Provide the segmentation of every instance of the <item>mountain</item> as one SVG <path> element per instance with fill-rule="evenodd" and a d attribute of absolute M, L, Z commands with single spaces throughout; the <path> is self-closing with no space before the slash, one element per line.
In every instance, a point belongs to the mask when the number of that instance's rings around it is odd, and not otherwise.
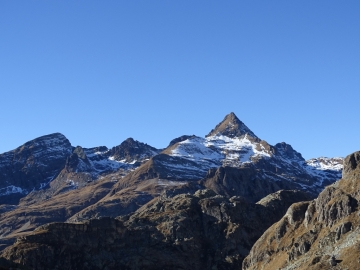
<path fill-rule="evenodd" d="M 182 136 L 172 141 L 168 147 L 161 152 L 161 155 L 154 156 L 151 162 L 154 164 L 153 169 L 158 174 L 160 179 L 168 179 L 180 181 L 189 181 L 203 179 L 211 168 L 228 167 L 239 168 L 252 167 L 258 171 L 262 178 L 275 182 L 281 182 L 288 181 L 292 188 L 305 189 L 317 195 L 323 187 L 341 178 L 342 158 L 322 158 L 305 161 L 301 154 L 297 152 L 289 145 L 285 143 L 279 143 L 273 146 L 260 139 L 243 123 L 238 119 L 234 113 L 230 113 L 204 138 L 193 135 L 191 136 Z"/>
<path fill-rule="evenodd" d="M 0 200 L 0 245 L 8 245 L 17 237 L 26 233 L 47 222 L 64 221 L 84 208 L 97 202 L 109 193 L 115 182 L 131 171 L 135 169 L 152 156 L 157 154 L 159 150 L 148 145 L 129 138 L 117 146 L 110 149 L 104 146 L 92 148 L 73 147 L 66 137 L 59 133 L 55 133 L 35 139 L 12 151 L 0 155 L 0 183 L 1 187 Z"/>
<path fill-rule="evenodd" d="M 20 198 L 28 194 L 32 191 L 41 190 L 47 187 L 64 169 L 68 172 L 84 172 L 88 173 L 91 179 L 96 179 L 102 174 L 116 171 L 120 169 L 127 170 L 135 168 L 145 161 L 159 152 L 159 150 L 130 138 L 124 141 L 118 146 L 108 149 L 105 146 L 86 149 L 79 146 L 73 147 L 65 136 L 59 133 L 55 133 L 34 139 L 13 150 L 0 155 L 0 203 L 12 204 L 18 202 Z"/>
<path fill-rule="evenodd" d="M 273 146 L 260 139 L 232 113 L 231 113 L 204 138 L 193 135 L 185 135 L 173 140 L 166 149 L 151 158 L 138 168 L 117 181 L 110 192 L 102 199 L 96 203 L 85 208 L 67 220 L 71 223 L 104 216 L 114 217 L 132 212 L 165 190 L 174 194 L 186 192 L 193 192 L 200 188 L 206 188 L 214 190 L 217 194 L 229 197 L 239 195 L 254 203 L 267 195 L 282 189 L 293 189 L 304 190 L 314 197 L 327 185 L 341 178 L 342 158 L 321 158 L 305 161 L 303 157 L 289 145 L 285 143 L 279 143 Z"/>
<path fill-rule="evenodd" d="M 284 183 L 294 189 L 304 189 L 311 193 L 317 194 L 327 185 L 341 178 L 342 158 L 318 158 L 307 161 L 296 151 L 290 145 L 283 142 L 273 146 L 260 139 L 244 124 L 238 119 L 234 113 L 230 113 L 204 138 L 193 135 L 189 137 L 185 135 L 173 140 L 167 148 L 143 165 L 152 174 L 142 175 L 143 180 L 154 178 L 176 181 L 193 181 L 209 177 L 214 169 L 230 167 L 240 169 L 252 168 L 259 178 L 265 181 L 271 181 L 278 184 Z"/>
<path fill-rule="evenodd" d="M 340 269 L 359 269 L 360 265 L 358 257 L 360 241 L 360 233 L 358 229 L 360 225 L 360 219 L 358 209 L 360 182 L 360 151 L 345 157 L 343 175 L 341 180 L 325 188 L 315 200 L 296 203 L 291 206 L 283 218 L 268 229 L 253 246 L 249 255 L 244 261 L 242 269 Z"/>
<path fill-rule="evenodd" d="M 66 137 L 59 133 L 55 133 L 37 138 L 28 142 L 12 151 L 7 152 L 0 155 L 0 203 L 5 203 L 9 204 L 16 203 L 19 199 L 35 189 L 41 189 L 54 179 L 65 165 L 67 157 L 72 153 L 72 146 Z"/>
<path fill-rule="evenodd" d="M 160 196 L 173 197 L 180 194 L 194 194 L 197 190 L 206 188 L 225 198 L 240 196 L 253 204 L 269 194 L 283 189 L 292 190 L 302 190 L 314 198 L 327 185 L 341 178 L 342 158 L 318 158 L 307 161 L 287 143 L 280 143 L 273 146 L 258 137 L 231 112 L 205 137 L 186 135 L 173 139 L 166 149 L 158 149 L 130 138 L 110 149 L 104 146 L 85 148 L 78 146 L 72 146 L 65 136 L 59 133 L 52 134 L 35 139 L 12 151 L 0 155 L 0 249 L 12 244 L 16 237 L 26 236 L 38 226 L 51 222 L 82 222 L 94 218 L 115 217 L 132 213 L 150 201 Z"/>
<path fill-rule="evenodd" d="M 245 135 L 249 135 L 253 138 L 257 138 L 257 137 L 243 122 L 242 123 L 232 111 L 230 114 L 226 115 L 223 121 L 221 122 L 212 130 L 209 133 L 209 134 L 205 137 L 222 135 L 231 138 L 240 137 Z"/>

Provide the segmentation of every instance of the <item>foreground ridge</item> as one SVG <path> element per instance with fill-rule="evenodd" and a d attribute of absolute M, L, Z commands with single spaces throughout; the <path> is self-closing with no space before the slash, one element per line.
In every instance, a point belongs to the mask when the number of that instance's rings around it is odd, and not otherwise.
<path fill-rule="evenodd" d="M 289 205 L 300 200 L 310 199 L 306 193 L 298 191 L 282 191 L 272 194 L 257 204 L 251 203 L 240 197 L 227 198 L 217 195 L 212 190 L 199 190 L 192 194 L 179 194 L 172 198 L 164 196 L 153 200 L 132 214 L 114 219 L 110 218 L 95 219 L 78 224 L 54 223 L 39 227 L 32 234 L 18 239 L 14 245 L 4 250 L 3 256 L 8 259 L 32 269 L 124 269 L 215 269 L 240 269 L 242 260 L 248 253 L 251 246 L 267 227 L 279 219 Z"/>
<path fill-rule="evenodd" d="M 360 240 L 360 218 L 358 214 L 360 179 L 360 152 L 355 152 L 345 158 L 343 176 L 341 180 L 325 188 L 315 200 L 297 203 L 291 206 L 284 217 L 268 229 L 255 244 L 252 248 L 250 253 L 243 263 L 243 270 L 258 269 L 282 269 L 286 270 L 295 269 L 331 269 L 336 265 L 342 269 L 359 269 L 360 265 L 358 255 Z"/>

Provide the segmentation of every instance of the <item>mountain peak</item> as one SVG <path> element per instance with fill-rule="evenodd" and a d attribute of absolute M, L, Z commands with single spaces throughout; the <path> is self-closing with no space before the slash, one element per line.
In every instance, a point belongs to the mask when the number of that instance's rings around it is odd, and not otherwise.
<path fill-rule="evenodd" d="M 246 134 L 254 138 L 258 138 L 243 122 L 239 120 L 237 116 L 232 112 L 225 116 L 224 121 L 220 122 L 212 131 L 211 129 L 210 133 L 205 137 L 212 136 L 219 134 L 229 137 L 239 137 Z"/>

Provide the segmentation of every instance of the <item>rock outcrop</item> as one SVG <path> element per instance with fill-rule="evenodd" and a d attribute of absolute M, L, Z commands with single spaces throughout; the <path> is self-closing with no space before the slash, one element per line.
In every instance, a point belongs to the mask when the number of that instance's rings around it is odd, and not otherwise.
<path fill-rule="evenodd" d="M 360 241 L 360 219 L 358 209 L 360 197 L 360 152 L 356 152 L 345 158 L 343 178 L 339 181 L 325 188 L 315 200 L 296 203 L 291 206 L 283 218 L 268 229 L 253 246 L 249 255 L 243 262 L 243 269 L 249 270 L 254 269 L 288 269 L 360 269 L 359 253 Z M 335 266 L 339 268 L 330 268 Z"/>
<path fill-rule="evenodd" d="M 137 141 L 132 138 L 129 138 L 124 141 L 118 146 L 111 148 L 107 154 L 107 156 L 111 157 L 115 160 L 129 163 L 133 163 L 138 162 L 139 164 L 143 161 L 152 157 L 160 152 L 159 150 L 147 144 Z"/>
<path fill-rule="evenodd" d="M 252 245 L 265 229 L 280 218 L 286 208 L 294 202 L 308 197 L 305 193 L 297 191 L 282 191 L 272 195 L 257 204 L 251 203 L 240 197 L 227 198 L 217 195 L 212 190 L 198 190 L 194 195 L 186 194 L 181 194 L 171 197 L 162 196 L 153 200 L 139 209 L 135 213 L 117 218 L 101 218 L 75 224 L 65 223 L 54 223 L 41 226 L 29 235 L 19 238 L 15 244 L 3 251 L 3 257 L 11 261 L 32 269 L 156 269 L 240 269 L 243 258 L 247 255 Z"/>
<path fill-rule="evenodd" d="M 347 166 L 344 166 L 343 173 L 343 178 L 346 179 L 350 180 L 355 181 L 360 178 L 359 171 L 360 173 L 360 152 L 355 152 L 348 156 L 344 159 L 344 164 Z"/>
<path fill-rule="evenodd" d="M 210 169 L 206 177 L 201 182 L 206 188 L 214 190 L 218 194 L 230 197 L 235 196 L 241 196 L 252 202 L 255 202 L 270 194 L 283 189 L 290 190 L 296 187 L 287 181 L 267 181 L 259 170 L 257 170 L 252 166 L 243 168 L 223 167 L 215 169 Z M 311 198 L 310 193 L 308 198 Z"/>

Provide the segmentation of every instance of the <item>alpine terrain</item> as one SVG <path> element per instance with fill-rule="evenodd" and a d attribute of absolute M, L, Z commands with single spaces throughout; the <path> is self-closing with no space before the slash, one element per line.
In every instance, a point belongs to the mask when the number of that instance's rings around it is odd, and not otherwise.
<path fill-rule="evenodd" d="M 158 149 L 130 138 L 110 149 L 104 146 L 89 148 L 73 146 L 63 134 L 55 133 L 37 138 L 13 150 L 0 155 L 0 245 L 1 255 L 0 266 L 36 269 L 241 269 L 242 263 L 246 269 L 258 269 L 263 261 L 263 269 L 275 269 L 266 267 L 272 256 L 290 248 L 290 243 L 282 245 L 282 239 L 296 238 L 299 219 L 290 220 L 291 213 L 299 213 L 313 205 L 314 210 L 309 222 L 327 213 L 318 204 L 322 201 L 330 202 L 348 196 L 348 200 L 335 205 L 336 215 L 343 219 L 341 212 L 352 213 L 356 207 L 356 197 L 337 187 L 346 179 L 354 179 L 351 158 L 347 158 L 343 180 L 334 184 L 342 175 L 343 159 L 320 157 L 306 160 L 288 144 L 284 142 L 272 145 L 261 139 L 231 112 L 204 137 L 184 135 L 172 140 L 166 148 Z M 284 232 L 277 233 L 274 239 L 269 230 L 275 226 L 280 226 Z M 264 237 L 271 237 L 265 243 L 274 243 L 271 250 L 261 242 Z M 288 262 L 302 256 L 294 251 Z M 318 196 L 326 196 L 323 200 L 310 201 Z M 315 240 L 311 240 L 305 249 L 309 250 Z M 322 229 L 311 229 L 315 234 L 320 233 Z M 323 255 L 314 265 L 326 259 Z"/>
<path fill-rule="evenodd" d="M 359 192 L 360 188 L 360 152 L 355 152 L 345 158 L 343 176 L 341 180 L 325 188 L 315 200 L 294 203 L 287 211 L 283 218 L 268 229 L 252 248 L 250 253 L 243 264 L 243 269 L 349 269 L 360 269 L 360 259 L 359 255 L 360 243 L 360 220 L 358 207 L 360 198 Z"/>

